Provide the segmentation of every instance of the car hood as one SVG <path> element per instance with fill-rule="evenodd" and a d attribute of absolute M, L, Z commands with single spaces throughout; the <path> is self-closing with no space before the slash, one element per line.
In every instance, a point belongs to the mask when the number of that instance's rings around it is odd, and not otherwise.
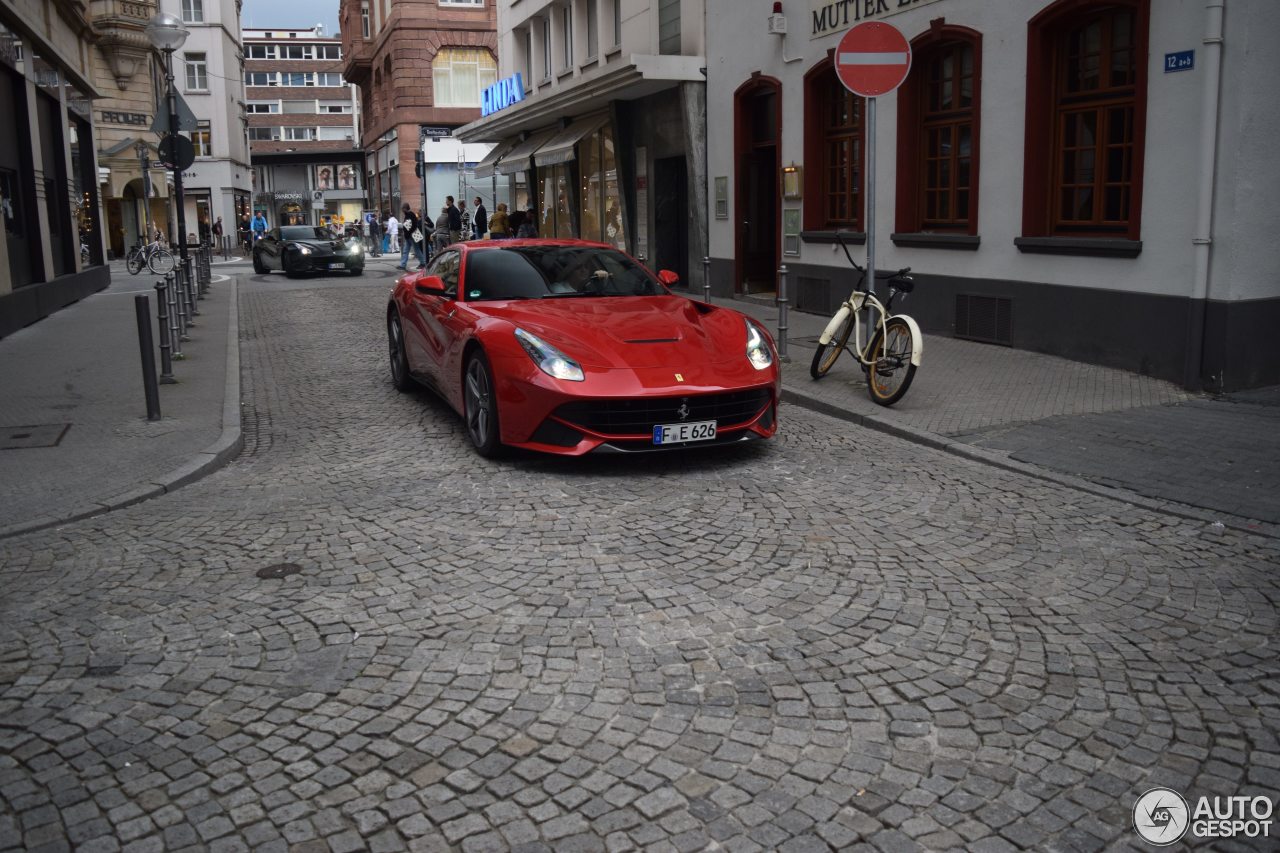
<path fill-rule="evenodd" d="M 731 310 L 718 308 L 677 296 L 568 298 L 472 304 L 480 313 L 506 321 L 545 340 L 585 367 L 604 368 L 629 368 L 680 367 L 695 364 L 722 363 L 734 359 L 745 359 L 746 330 L 741 315 Z"/>

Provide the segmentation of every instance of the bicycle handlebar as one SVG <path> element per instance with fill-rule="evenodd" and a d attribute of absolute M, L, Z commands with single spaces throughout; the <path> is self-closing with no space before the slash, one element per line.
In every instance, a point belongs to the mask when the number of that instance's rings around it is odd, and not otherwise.
<path fill-rule="evenodd" d="M 864 274 L 864 283 L 865 281 L 865 268 L 857 264 L 853 259 L 842 237 L 853 233 L 842 229 L 834 232 L 837 241 L 853 268 L 858 271 Z M 887 279 L 908 274 L 912 269 L 908 267 L 894 272 L 876 273 L 874 277 L 877 279 Z"/>

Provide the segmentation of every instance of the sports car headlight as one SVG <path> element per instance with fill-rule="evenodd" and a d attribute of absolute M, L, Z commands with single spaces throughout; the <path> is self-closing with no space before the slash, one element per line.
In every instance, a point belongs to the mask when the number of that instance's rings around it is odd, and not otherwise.
<path fill-rule="evenodd" d="M 360 254 L 362 251 L 362 247 L 358 244 L 354 243 L 349 246 L 349 254 Z"/>
<path fill-rule="evenodd" d="M 286 249 L 297 251 L 303 255 L 310 255 L 312 252 L 311 248 L 306 246 L 295 243 L 286 243 Z"/>
<path fill-rule="evenodd" d="M 557 379 L 582 382 L 585 378 L 582 367 L 554 347 L 522 329 L 517 328 L 514 333 L 521 346 L 543 372 Z"/>
<path fill-rule="evenodd" d="M 773 364 L 773 354 L 765 336 L 759 328 L 749 320 L 745 320 L 747 331 L 747 342 L 746 353 L 747 357 L 755 369 L 760 370 L 766 369 Z"/>

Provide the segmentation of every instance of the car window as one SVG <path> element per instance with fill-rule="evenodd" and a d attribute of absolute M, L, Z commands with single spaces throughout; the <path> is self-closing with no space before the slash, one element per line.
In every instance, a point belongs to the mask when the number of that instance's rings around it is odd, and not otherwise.
<path fill-rule="evenodd" d="M 456 296 L 458 285 L 460 262 L 460 255 L 457 251 L 443 252 L 435 258 L 427 271 L 429 275 L 440 277 L 445 285 L 448 296 Z"/>
<path fill-rule="evenodd" d="M 280 229 L 281 234 L 284 239 L 295 240 L 330 240 L 327 230 L 312 226 L 287 226 Z"/>
<path fill-rule="evenodd" d="M 641 267 L 621 253 L 607 247 L 552 245 L 548 246 L 496 247 L 475 250 L 469 253 L 466 283 L 467 300 L 493 300 L 568 297 L 648 296 L 665 294 L 666 290 Z"/>

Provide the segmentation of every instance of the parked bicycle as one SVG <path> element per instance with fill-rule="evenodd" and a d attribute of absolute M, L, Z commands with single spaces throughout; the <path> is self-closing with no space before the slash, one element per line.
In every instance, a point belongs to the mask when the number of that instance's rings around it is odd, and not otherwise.
<path fill-rule="evenodd" d="M 158 239 L 144 246 L 141 242 L 130 250 L 126 257 L 126 265 L 129 272 L 134 275 L 138 274 L 145 266 L 153 273 L 159 275 L 165 275 L 173 271 L 175 267 L 175 262 L 173 254 L 163 247 Z"/>
<path fill-rule="evenodd" d="M 860 273 L 859 281 L 823 331 L 810 368 L 811 375 L 816 380 L 826 375 L 848 345 L 850 334 L 854 335 L 854 344 L 850 352 L 859 362 L 866 375 L 869 395 L 878 405 L 889 406 L 897 402 L 907 392 L 922 358 L 923 340 L 918 324 L 908 315 L 891 313 L 897 295 L 911 293 L 915 282 L 908 274 L 911 268 L 904 268 L 894 273 L 875 274 L 875 279 L 888 279 L 889 295 L 887 303 L 881 303 L 875 295 L 865 269 L 854 261 L 842 238 L 842 232 L 836 232 L 836 238 L 853 268 Z M 865 313 L 868 332 L 865 347 L 861 315 Z"/>

